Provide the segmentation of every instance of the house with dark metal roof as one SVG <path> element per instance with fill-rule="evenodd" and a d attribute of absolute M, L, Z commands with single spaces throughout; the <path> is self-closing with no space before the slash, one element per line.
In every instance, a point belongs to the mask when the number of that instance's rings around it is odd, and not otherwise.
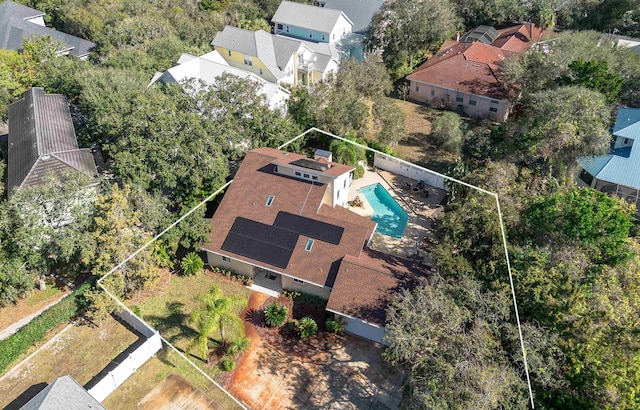
<path fill-rule="evenodd" d="M 58 55 L 71 55 L 83 59 L 87 58 L 92 48 L 95 47 L 95 43 L 80 38 L 45 26 L 44 17 L 45 13 L 11 1 L 5 1 L 0 4 L 0 48 L 14 50 L 21 50 L 24 41 L 36 36 L 50 36 L 56 41 L 62 44 L 62 48 L 58 50 Z"/>
<path fill-rule="evenodd" d="M 7 190 L 9 197 L 16 188 L 40 184 L 50 175 L 55 175 L 67 170 L 71 170 L 83 173 L 90 176 L 97 176 L 97 170 L 92 153 L 89 149 L 79 149 L 69 107 L 64 96 L 57 94 L 46 94 L 42 88 L 31 88 L 25 92 L 23 98 L 9 105 L 8 168 Z"/>
<path fill-rule="evenodd" d="M 103 406 L 69 375 L 59 377 L 55 380 L 20 408 L 20 410 L 85 410 L 89 409 L 96 410 L 105 410 L 107 409 Z"/>
<path fill-rule="evenodd" d="M 213 229 L 209 243 L 203 246 L 210 265 L 222 267 L 253 278 L 253 289 L 275 294 L 284 289 L 310 293 L 328 300 L 327 310 L 344 319 L 347 331 L 377 342 L 383 342 L 386 308 L 393 295 L 402 289 L 414 286 L 420 268 L 412 262 L 374 251 L 368 248 L 376 223 L 345 208 L 349 188 L 351 184 L 353 168 L 321 158 L 311 159 L 301 155 L 269 148 L 259 148 L 248 152 L 211 221 Z"/>
<path fill-rule="evenodd" d="M 507 119 L 511 107 L 507 92 L 498 76 L 499 65 L 507 58 L 520 54 L 546 36 L 546 32 L 530 23 L 498 30 L 488 26 L 480 26 L 466 33 L 457 40 L 446 40 L 438 52 L 406 77 L 410 84 L 409 95 L 413 100 L 449 109 L 474 117 L 484 117 L 501 122 Z"/>
<path fill-rule="evenodd" d="M 637 205 L 640 197 L 640 108 L 620 108 L 617 114 L 616 121 L 612 130 L 613 140 L 610 152 L 605 155 L 578 159 L 582 170 L 579 178 L 585 184 L 592 188 L 615 195 Z M 637 138 L 639 143 L 634 143 Z"/>

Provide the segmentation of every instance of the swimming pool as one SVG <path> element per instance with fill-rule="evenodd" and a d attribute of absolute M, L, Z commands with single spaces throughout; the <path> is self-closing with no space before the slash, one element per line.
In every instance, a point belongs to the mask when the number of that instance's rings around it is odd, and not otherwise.
<path fill-rule="evenodd" d="M 371 219 L 377 223 L 376 232 L 389 236 L 399 238 L 401 238 L 408 220 L 408 215 L 384 188 L 380 183 L 375 184 L 363 187 L 359 190 L 365 197 L 374 210 L 374 214 Z"/>

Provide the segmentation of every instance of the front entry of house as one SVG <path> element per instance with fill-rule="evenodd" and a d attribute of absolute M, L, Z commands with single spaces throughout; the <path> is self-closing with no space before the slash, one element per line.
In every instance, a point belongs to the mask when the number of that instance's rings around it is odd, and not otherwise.
<path fill-rule="evenodd" d="M 282 290 L 282 286 L 281 275 L 271 271 L 255 267 L 254 269 L 253 284 L 250 289 L 275 297 L 279 297 L 278 296 Z"/>

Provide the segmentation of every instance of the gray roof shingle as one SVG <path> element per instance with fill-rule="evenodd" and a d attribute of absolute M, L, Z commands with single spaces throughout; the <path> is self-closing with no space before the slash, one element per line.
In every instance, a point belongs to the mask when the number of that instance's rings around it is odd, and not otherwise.
<path fill-rule="evenodd" d="M 20 410 L 84 410 L 88 409 L 97 410 L 107 410 L 69 375 L 65 375 L 58 378 L 41 391 L 22 407 Z"/>
<path fill-rule="evenodd" d="M 63 168 L 71 168 L 90 175 L 97 175 L 95 163 L 89 150 L 79 149 L 69 109 L 64 96 L 53 94 L 45 94 L 43 88 L 31 88 L 25 92 L 23 98 L 9 105 L 9 126 L 8 173 L 7 190 L 10 194 L 13 189 L 20 186 L 37 184 L 41 179 L 46 171 L 57 171 Z"/>
<path fill-rule="evenodd" d="M 341 10 L 353 23 L 352 32 L 363 34 L 368 28 L 371 22 L 373 16 L 381 7 L 385 0 L 319 0 L 320 3 L 324 3 L 324 7 L 332 9 Z"/>
<path fill-rule="evenodd" d="M 277 23 L 286 24 L 326 33 L 330 33 L 342 14 L 350 22 L 349 18 L 340 10 L 292 2 L 284 0 L 280 4 L 272 19 L 272 23 Z"/>
<path fill-rule="evenodd" d="M 82 39 L 66 33 L 31 22 L 27 20 L 41 16 L 45 16 L 43 12 L 9 1 L 5 1 L 0 4 L 0 48 L 16 50 L 20 50 L 24 41 L 34 36 L 42 36 L 49 35 L 55 40 L 64 44 L 64 48 L 58 51 L 69 51 L 69 53 L 77 57 L 81 57 L 86 56 L 95 45 L 95 43 Z"/>

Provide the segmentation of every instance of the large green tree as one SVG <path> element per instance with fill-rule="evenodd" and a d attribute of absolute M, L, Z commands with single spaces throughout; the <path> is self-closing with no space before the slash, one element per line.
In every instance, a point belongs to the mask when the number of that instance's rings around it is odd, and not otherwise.
<path fill-rule="evenodd" d="M 453 36 L 461 27 L 460 19 L 455 14 L 453 5 L 447 0 L 442 1 L 426 0 L 397 0 L 384 2 L 381 8 L 373 17 L 367 36 L 368 48 L 372 50 L 382 50 L 383 59 L 388 68 L 398 77 L 405 75 L 420 61 L 427 51 L 434 51 L 438 49 L 444 40 Z"/>

